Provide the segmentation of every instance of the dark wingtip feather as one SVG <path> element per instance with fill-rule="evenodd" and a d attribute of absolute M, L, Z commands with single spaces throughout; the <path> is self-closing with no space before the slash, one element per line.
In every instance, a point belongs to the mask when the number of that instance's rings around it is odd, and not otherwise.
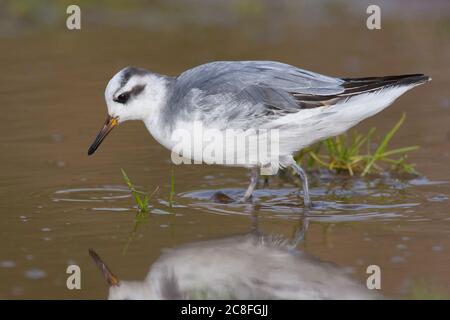
<path fill-rule="evenodd" d="M 423 74 L 406 74 L 404 75 L 385 76 L 379 77 L 353 78 L 343 78 L 345 91 L 342 95 L 351 95 L 378 90 L 389 87 L 405 86 L 410 85 L 418 85 L 430 81 L 431 79 L 430 77 Z"/>
<path fill-rule="evenodd" d="M 402 75 L 385 76 L 377 77 L 353 78 L 342 78 L 346 83 L 347 86 L 350 87 L 357 85 L 362 86 L 368 86 L 373 88 L 378 87 L 395 85 L 399 85 L 418 84 L 427 82 L 431 81 L 431 77 L 423 74 L 406 74 Z"/>
<path fill-rule="evenodd" d="M 399 85 L 417 84 L 421 84 L 426 82 L 431 81 L 431 77 L 428 76 L 423 74 L 412 74 L 410 75 L 402 75 L 397 77 L 399 77 L 398 82 Z"/>
<path fill-rule="evenodd" d="M 344 82 L 342 85 L 344 89 L 342 93 L 331 95 L 314 95 L 291 92 L 292 94 L 298 102 L 302 109 L 312 108 L 331 105 L 335 104 L 343 99 L 347 99 L 353 96 L 356 96 L 360 94 L 378 91 L 390 87 L 417 85 L 431 81 L 431 77 L 423 74 L 405 74 L 403 75 L 386 76 L 376 77 L 352 78 L 341 78 Z"/>

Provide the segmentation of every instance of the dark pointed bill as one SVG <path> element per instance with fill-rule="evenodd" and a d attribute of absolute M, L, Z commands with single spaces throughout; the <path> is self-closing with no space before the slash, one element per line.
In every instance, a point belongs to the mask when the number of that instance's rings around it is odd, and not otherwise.
<path fill-rule="evenodd" d="M 102 128 L 95 139 L 91 145 L 88 150 L 88 155 L 92 155 L 97 149 L 105 138 L 109 133 L 118 123 L 118 118 L 115 118 L 108 115 L 104 124 Z"/>
<path fill-rule="evenodd" d="M 93 260 L 104 276 L 109 286 L 118 286 L 119 284 L 119 280 L 111 271 L 98 255 L 93 249 L 89 249 L 89 254 Z"/>

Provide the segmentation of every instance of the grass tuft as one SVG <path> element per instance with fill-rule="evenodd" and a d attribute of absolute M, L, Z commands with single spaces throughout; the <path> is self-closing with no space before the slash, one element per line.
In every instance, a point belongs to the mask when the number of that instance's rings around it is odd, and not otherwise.
<path fill-rule="evenodd" d="M 400 119 L 375 147 L 372 138 L 377 129 L 372 127 L 366 135 L 361 134 L 355 131 L 352 135 L 343 134 L 333 138 L 329 138 L 316 144 L 304 149 L 297 154 L 295 158 L 298 163 L 305 165 L 307 169 L 321 168 L 325 168 L 341 173 L 346 173 L 352 176 L 356 174 L 363 176 L 375 172 L 380 172 L 388 170 L 393 171 L 401 171 L 413 174 L 417 174 L 414 165 L 406 162 L 407 157 L 407 153 L 417 150 L 419 146 L 411 146 L 394 149 L 388 149 L 389 144 L 395 134 L 403 124 L 405 119 L 404 112 Z"/>

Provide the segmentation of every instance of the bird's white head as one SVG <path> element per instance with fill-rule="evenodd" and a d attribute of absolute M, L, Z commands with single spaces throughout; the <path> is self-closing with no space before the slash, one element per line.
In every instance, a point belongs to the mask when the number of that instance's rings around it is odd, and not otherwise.
<path fill-rule="evenodd" d="M 145 120 L 157 114 L 167 100 L 167 89 L 169 81 L 169 77 L 163 76 L 140 68 L 130 67 L 126 67 L 118 72 L 109 82 L 105 91 L 105 100 L 107 105 L 108 113 L 105 123 L 90 147 L 88 151 L 89 155 L 93 154 L 107 135 L 114 127 L 123 122 L 129 120 Z"/>
<path fill-rule="evenodd" d="M 139 68 L 128 67 L 119 71 L 109 82 L 105 91 L 105 100 L 107 105 L 109 117 L 116 118 L 119 123 L 129 120 L 143 120 L 151 115 L 152 111 L 160 105 L 165 96 L 166 81 L 165 77 Z"/>

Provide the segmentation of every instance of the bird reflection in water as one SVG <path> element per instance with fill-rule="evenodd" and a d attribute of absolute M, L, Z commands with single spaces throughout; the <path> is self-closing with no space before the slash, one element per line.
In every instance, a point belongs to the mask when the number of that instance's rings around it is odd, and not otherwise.
<path fill-rule="evenodd" d="M 151 267 L 144 281 L 131 281 L 119 280 L 95 252 L 90 248 L 90 254 L 109 284 L 109 299 L 377 299 L 381 297 L 353 279 L 340 267 L 323 261 L 297 248 L 298 244 L 303 241 L 308 225 L 308 218 L 304 219 L 302 227 L 298 229 L 293 239 L 288 240 L 279 236 L 260 233 L 256 228 L 248 234 L 231 236 L 219 239 L 193 242 L 165 251 Z"/>

